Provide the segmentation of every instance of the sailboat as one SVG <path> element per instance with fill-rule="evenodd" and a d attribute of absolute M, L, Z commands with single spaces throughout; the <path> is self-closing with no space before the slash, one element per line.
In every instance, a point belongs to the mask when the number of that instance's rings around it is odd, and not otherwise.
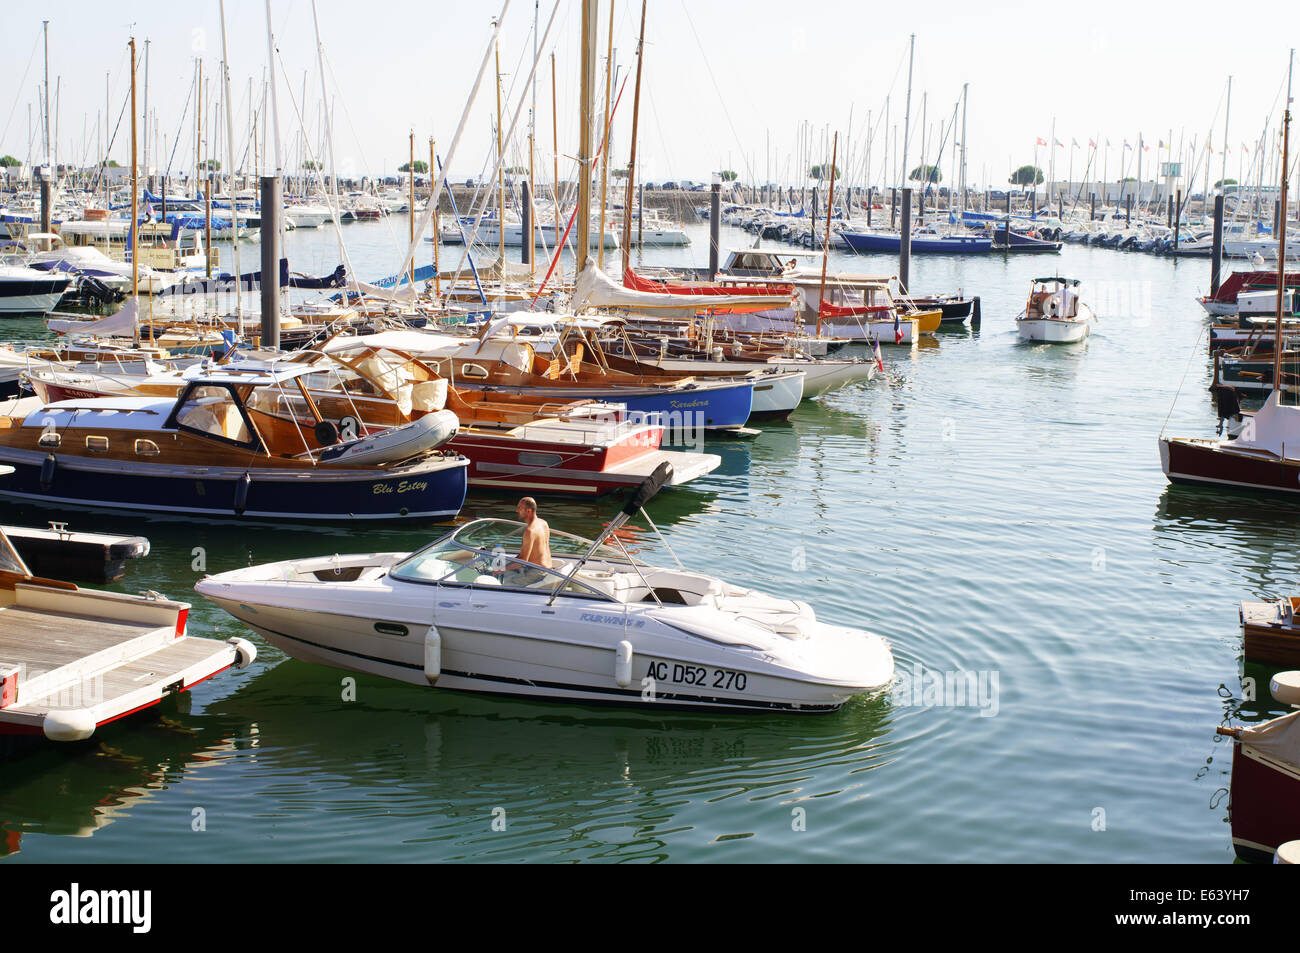
<path fill-rule="evenodd" d="M 1246 420 L 1240 435 L 1233 439 L 1214 440 L 1190 437 L 1170 437 L 1161 432 L 1159 442 L 1162 469 L 1171 482 L 1292 493 L 1300 493 L 1300 405 L 1282 401 L 1288 390 L 1282 385 L 1283 329 L 1286 269 L 1284 256 L 1278 254 L 1272 381 L 1276 383 L 1262 408 Z M 1280 250 L 1286 240 L 1291 82 L 1291 70 L 1289 66 L 1286 105 L 1283 122 L 1282 176 L 1280 194 L 1281 213 L 1277 239 Z"/>

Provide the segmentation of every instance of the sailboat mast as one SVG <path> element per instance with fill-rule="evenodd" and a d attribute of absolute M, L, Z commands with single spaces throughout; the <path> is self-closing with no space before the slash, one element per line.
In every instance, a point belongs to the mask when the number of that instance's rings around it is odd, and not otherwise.
<path fill-rule="evenodd" d="M 220 1 L 219 8 L 221 19 L 223 88 L 226 102 L 227 150 L 227 190 L 230 201 L 232 229 L 232 246 L 236 279 L 235 307 L 236 311 L 236 326 L 241 336 L 243 332 L 242 303 L 242 290 L 239 279 L 240 274 L 239 237 L 239 215 L 237 207 L 237 190 L 234 165 L 233 107 L 230 89 L 230 76 L 224 0 Z M 205 256 L 210 260 L 212 253 L 211 247 L 204 247 Z"/>
<path fill-rule="evenodd" d="M 833 149 L 830 176 L 830 183 L 823 249 L 823 259 L 818 300 L 818 310 L 816 324 L 816 336 L 820 338 L 821 330 L 821 317 L 827 277 L 827 270 L 830 240 L 830 221 L 833 210 L 835 177 L 837 158 L 838 133 L 836 132 L 833 142 Z"/>
<path fill-rule="evenodd" d="M 1226 165 L 1228 150 L 1229 122 L 1230 115 L 1231 95 L 1232 77 L 1228 76 L 1227 97 L 1225 113 L 1224 135 L 1221 166 L 1220 190 L 1226 194 Z"/>
<path fill-rule="evenodd" d="M 966 135 L 967 131 L 966 120 L 967 115 L 968 83 L 964 83 L 963 87 L 962 102 L 962 121 L 960 175 L 961 203 L 961 208 L 964 213 L 967 207 L 967 177 L 967 153 L 966 149 L 967 143 Z"/>
<path fill-rule="evenodd" d="M 408 162 L 409 176 L 409 211 L 408 215 L 409 227 L 409 240 L 413 245 L 415 241 L 415 183 L 414 134 L 412 129 L 409 135 L 409 158 Z M 409 279 L 413 289 L 415 282 L 415 270 L 414 260 L 413 256 L 409 272 Z M 435 230 L 435 244 L 437 235 Z"/>
<path fill-rule="evenodd" d="M 525 247 L 528 251 L 528 260 L 530 268 L 530 280 L 535 279 L 535 237 L 537 226 L 535 213 L 536 209 L 535 141 L 536 135 L 536 87 L 535 68 L 539 53 L 538 48 L 538 36 L 539 0 L 535 0 L 533 31 L 534 77 L 531 86 L 531 95 L 529 119 L 529 170 L 528 177 L 529 221 L 531 234 L 522 236 L 522 240 L 529 243 Z"/>
<path fill-rule="evenodd" d="M 597 40 L 597 0 L 582 0 L 581 28 L 582 33 L 580 83 L 578 189 L 576 268 L 575 275 L 581 273 L 589 261 L 591 189 L 592 119 L 592 92 L 595 81 L 595 47 Z"/>
<path fill-rule="evenodd" d="M 135 74 L 135 39 L 130 37 L 130 76 L 131 146 L 131 227 L 130 225 L 132 269 L 132 298 L 137 304 L 138 313 L 138 195 L 136 97 Z M 133 340 L 136 347 L 140 346 L 140 333 L 138 319 L 133 319 Z"/>
<path fill-rule="evenodd" d="M 601 196 L 597 259 L 599 268 L 603 268 L 604 244 L 608 182 L 608 162 L 609 152 L 608 145 L 610 117 L 610 103 L 613 79 L 613 60 L 614 0 L 610 0 L 607 52 L 607 72 L 605 88 L 605 102 L 602 117 L 602 143 L 600 168 L 601 172 Z"/>
<path fill-rule="evenodd" d="M 637 68 L 632 120 L 630 151 L 627 173 L 627 180 L 622 241 L 622 274 L 626 275 L 630 262 L 631 218 L 634 197 L 639 108 L 642 74 L 646 8 L 646 0 L 643 0 L 637 49 Z M 644 207 L 639 210 L 644 226 Z"/>
<path fill-rule="evenodd" d="M 906 171 L 910 130 L 910 107 L 913 73 L 913 61 L 915 41 L 915 33 L 910 37 L 908 68 L 908 83 L 906 101 L 903 143 L 902 163 L 904 180 L 902 185 L 906 186 Z"/>
<path fill-rule="evenodd" d="M 440 266 L 439 255 L 440 236 L 437 217 L 435 208 L 432 233 L 433 239 L 434 290 L 435 302 L 441 302 Z M 434 138 L 429 139 L 429 163 L 431 192 L 433 187 L 435 173 L 436 159 Z M 412 216 L 414 216 L 414 208 L 412 208 Z"/>
<path fill-rule="evenodd" d="M 505 208 L 503 139 L 502 123 L 501 82 L 499 55 L 499 39 L 495 46 L 496 92 L 496 122 L 498 197 L 497 220 L 499 239 L 499 256 L 502 267 L 504 267 L 505 257 L 504 245 L 505 227 L 504 216 Z"/>
<path fill-rule="evenodd" d="M 44 150 L 46 163 L 51 162 L 50 114 L 49 99 L 48 43 L 48 30 L 49 20 L 43 20 L 44 49 Z"/>
<path fill-rule="evenodd" d="M 556 95 L 556 75 L 555 54 L 551 53 L 552 90 L 553 136 L 553 183 L 554 239 L 557 244 L 560 240 L 561 226 L 560 201 L 558 167 L 558 111 Z"/>
<path fill-rule="evenodd" d="M 1273 385 L 1278 395 L 1278 405 L 1283 401 L 1283 383 L 1281 375 L 1282 331 L 1284 311 L 1286 255 L 1286 234 L 1288 199 L 1289 161 L 1289 130 L 1291 118 L 1293 49 L 1290 55 L 1288 69 L 1287 97 L 1284 104 L 1283 127 L 1283 143 L 1281 173 L 1280 208 L 1278 234 L 1278 265 L 1276 319 L 1275 331 Z"/>

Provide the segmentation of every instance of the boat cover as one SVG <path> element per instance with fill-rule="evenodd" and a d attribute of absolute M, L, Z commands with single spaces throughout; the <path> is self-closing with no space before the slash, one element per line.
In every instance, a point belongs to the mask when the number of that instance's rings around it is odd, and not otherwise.
<path fill-rule="evenodd" d="M 593 264 L 589 264 L 576 279 L 572 302 L 574 312 L 587 307 L 616 307 L 640 312 L 679 311 L 692 307 L 690 296 L 636 290 L 622 286 Z M 773 308 L 773 295 L 761 295 L 711 295 L 705 300 L 696 303 L 700 310 L 709 310 L 716 313 L 746 313 Z"/>
<path fill-rule="evenodd" d="M 1300 771 L 1300 710 L 1260 724 L 1241 728 L 1239 737 L 1241 742 L 1250 746 L 1273 760 L 1281 762 Z"/>
<path fill-rule="evenodd" d="M 1261 449 L 1279 457 L 1295 458 L 1300 457 L 1300 406 L 1279 405 L 1277 391 L 1272 391 L 1266 403 L 1253 415 L 1253 434 L 1248 428 L 1233 443 L 1236 447 Z"/>

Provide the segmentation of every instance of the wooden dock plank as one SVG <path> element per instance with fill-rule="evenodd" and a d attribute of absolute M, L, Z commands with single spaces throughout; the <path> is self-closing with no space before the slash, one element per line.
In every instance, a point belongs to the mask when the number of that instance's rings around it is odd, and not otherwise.
<path fill-rule="evenodd" d="M 6 714 L 41 716 L 50 711 L 60 709 L 76 709 L 102 705 L 154 684 L 168 684 L 179 679 L 190 667 L 226 653 L 230 649 L 226 643 L 211 639 L 186 637 L 61 690 L 50 696 L 7 709 Z"/>
<path fill-rule="evenodd" d="M 0 662 L 25 666 L 25 678 L 34 678 L 103 650 L 148 634 L 160 627 L 149 623 L 133 623 L 101 618 L 33 610 L 19 606 L 0 607 Z"/>

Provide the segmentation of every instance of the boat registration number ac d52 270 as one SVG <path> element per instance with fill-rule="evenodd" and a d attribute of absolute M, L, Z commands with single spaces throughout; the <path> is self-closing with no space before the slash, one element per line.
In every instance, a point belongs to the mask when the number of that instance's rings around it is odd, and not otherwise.
<path fill-rule="evenodd" d="M 746 673 L 663 661 L 651 660 L 647 668 L 647 675 L 657 681 L 675 683 L 715 689 L 745 691 L 747 680 Z"/>

